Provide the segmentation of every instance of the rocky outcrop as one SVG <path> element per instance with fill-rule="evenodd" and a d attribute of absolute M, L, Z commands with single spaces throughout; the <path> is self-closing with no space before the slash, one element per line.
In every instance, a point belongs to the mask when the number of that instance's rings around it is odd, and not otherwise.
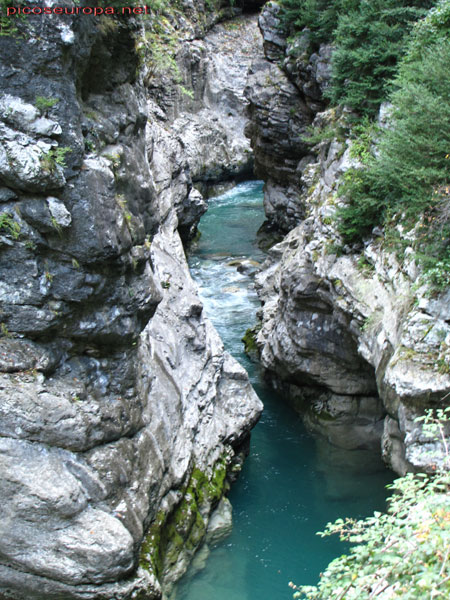
<path fill-rule="evenodd" d="M 0 496 L 4 514 L 0 526 L 0 597 L 7 599 L 40 600 L 158 598 L 183 571 L 207 533 L 208 523 L 247 449 L 249 431 L 262 409 L 242 368 L 225 351 L 216 331 L 205 317 L 187 268 L 179 231 L 188 239 L 206 205 L 193 187 L 189 159 L 182 140 L 170 129 L 175 118 L 161 93 L 163 76 L 150 72 L 152 63 L 137 51 L 147 38 L 141 20 L 52 15 L 19 21 L 19 37 L 0 37 L 1 66 L 0 141 L 0 267 L 1 271 L 0 406 Z M 202 2 L 166 16 L 179 26 L 180 43 L 205 32 L 215 18 L 204 20 Z M 172 81 L 166 93 L 179 86 Z M 12 42 L 18 50 L 10 56 Z"/>
<path fill-rule="evenodd" d="M 308 186 L 309 194 L 304 197 L 307 216 L 301 225 L 291 231 L 284 241 L 272 250 L 272 263 L 259 279 L 264 301 L 263 326 L 257 340 L 261 347 L 263 364 L 289 383 L 291 396 L 308 400 L 308 422 L 324 432 L 337 444 L 346 446 L 360 428 L 365 435 L 356 434 L 356 446 L 374 442 L 383 424 L 382 450 L 385 460 L 396 472 L 429 468 L 438 458 L 433 454 L 440 449 L 440 441 L 428 439 L 415 419 L 423 414 L 425 409 L 443 405 L 450 389 L 446 350 L 450 337 L 446 296 L 433 301 L 425 285 L 417 290 L 418 272 L 410 251 L 408 260 L 400 264 L 379 239 L 374 239 L 360 252 L 341 255 L 337 250 L 339 242 L 332 217 L 342 201 L 336 193 L 338 178 L 354 162 L 350 157 L 350 147 L 336 141 L 322 144 L 318 162 L 308 166 L 303 175 L 303 184 Z M 349 430 L 338 433 L 343 418 L 348 422 Z M 305 385 L 312 387 L 314 392 L 296 389 Z"/>
<path fill-rule="evenodd" d="M 254 65 L 254 91 L 248 86 L 251 124 L 248 128 L 260 173 L 266 180 L 266 213 L 272 226 L 290 231 L 283 241 L 271 249 L 270 257 L 257 281 L 262 302 L 261 328 L 256 338 L 262 361 L 274 385 L 289 397 L 304 414 L 309 426 L 325 435 L 335 444 L 348 448 L 381 446 L 385 461 L 397 472 L 432 469 L 444 452 L 441 439 L 427 439 L 416 419 L 429 408 L 448 405 L 450 386 L 448 355 L 450 332 L 446 296 L 433 299 L 425 285 L 421 286 L 412 248 L 406 250 L 407 259 L 401 264 L 382 242 L 381 231 L 374 231 L 372 239 L 358 248 L 343 247 L 336 229 L 334 214 L 343 201 L 338 190 L 340 177 L 351 167 L 359 167 L 349 140 L 327 139 L 313 149 L 301 132 L 308 120 L 321 129 L 339 126 L 341 117 L 333 111 L 322 112 L 321 94 L 328 81 L 330 48 L 323 45 L 317 53 L 308 56 L 308 31 L 290 47 L 277 26 L 278 7 L 270 2 L 260 20 L 268 61 Z M 278 104 L 278 94 L 283 85 L 292 90 L 290 111 L 301 114 L 298 131 L 290 127 L 283 93 Z M 281 84 L 258 75 L 275 72 Z"/>
<path fill-rule="evenodd" d="M 207 191 L 208 186 L 218 182 L 253 176 L 253 158 L 249 141 L 244 134 L 244 128 L 246 121 L 244 91 L 250 66 L 254 57 L 262 54 L 261 40 L 257 28 L 257 17 L 248 17 L 244 19 L 236 19 L 230 23 L 220 24 L 203 40 L 185 45 L 180 55 L 180 71 L 184 80 L 192 92 L 191 97 L 182 90 L 181 105 L 177 116 L 172 125 L 172 130 L 176 132 L 182 145 L 189 164 L 191 176 L 195 186 L 199 189 Z"/>
<path fill-rule="evenodd" d="M 172 67 L 176 81 L 169 79 L 161 73 L 151 80 L 153 91 L 148 103 L 151 124 L 147 133 L 147 149 L 158 176 L 155 182 L 158 193 L 166 210 L 176 203 L 178 220 L 178 230 L 186 242 L 195 235 L 197 222 L 208 206 L 201 195 L 208 196 L 210 188 L 217 184 L 221 184 L 252 176 L 253 157 L 249 141 L 244 134 L 246 102 L 244 92 L 249 68 L 254 57 L 262 54 L 262 46 L 257 27 L 257 17 L 250 15 L 217 25 L 202 39 L 184 40 L 181 44 Z M 180 193 L 176 186 L 189 186 L 189 194 Z"/>
<path fill-rule="evenodd" d="M 274 2 L 268 2 L 259 19 L 259 25 L 262 33 L 265 57 L 254 61 L 246 90 L 246 96 L 249 102 L 248 112 L 249 122 L 246 128 L 255 156 L 255 172 L 265 183 L 264 206 L 269 222 L 285 233 L 297 225 L 304 218 L 304 208 L 301 199 L 301 174 L 306 166 L 314 160 L 309 147 L 305 140 L 308 136 L 308 129 L 317 111 L 324 106 L 320 96 L 329 79 L 328 59 L 330 52 L 329 47 L 321 47 L 319 53 L 309 56 L 306 52 L 307 43 L 303 49 L 300 43 L 288 43 L 279 14 L 279 6 Z"/>
<path fill-rule="evenodd" d="M 255 174 L 265 180 L 265 192 L 264 203 L 266 214 L 275 225 L 286 232 L 303 218 L 303 209 L 298 200 L 298 191 L 294 188 L 299 176 L 297 168 L 303 158 L 302 165 L 308 162 L 308 152 L 302 138 L 306 131 L 308 120 L 302 112 L 297 110 L 301 100 L 298 91 L 278 65 L 269 63 L 263 59 L 252 64 L 252 72 L 246 91 L 249 102 L 249 117 L 250 123 L 245 130 L 251 141 L 255 156 Z"/>

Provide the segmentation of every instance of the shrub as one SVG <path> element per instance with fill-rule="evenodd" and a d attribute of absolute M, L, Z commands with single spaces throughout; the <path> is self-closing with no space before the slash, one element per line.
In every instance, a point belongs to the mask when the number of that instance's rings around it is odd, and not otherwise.
<path fill-rule="evenodd" d="M 66 163 L 65 160 L 66 154 L 71 152 L 71 147 L 56 147 L 51 149 L 47 153 L 43 153 L 42 157 L 40 162 L 43 169 L 49 172 L 53 172 L 57 166 L 66 167 Z"/>
<path fill-rule="evenodd" d="M 289 27 L 292 35 L 306 27 L 310 30 L 312 44 L 316 46 L 322 42 L 330 41 L 338 22 L 339 11 L 343 4 L 357 4 L 358 0 L 321 0 L 281 0 L 282 14 L 282 19 Z"/>
<path fill-rule="evenodd" d="M 4 213 L 0 213 L 0 234 L 6 235 L 14 239 L 18 239 L 20 235 L 21 229 L 19 223 L 16 222 L 11 214 L 7 212 L 2 212 Z"/>
<path fill-rule="evenodd" d="M 26 20 L 24 15 L 20 15 L 12 17 L 7 15 L 7 8 L 10 7 L 21 6 L 22 2 L 18 0 L 0 0 L 0 36 L 7 36 L 12 37 L 18 35 L 18 30 L 16 26 L 18 20 L 22 21 Z"/>
<path fill-rule="evenodd" d="M 444 459 L 441 469 L 436 466 L 436 473 L 431 476 L 424 474 L 409 474 L 388 486 L 395 491 L 390 499 L 387 513 L 374 512 L 374 516 L 363 520 L 339 519 L 333 524 L 329 524 L 321 536 L 339 534 L 341 539 L 355 544 L 348 555 L 343 555 L 332 562 L 322 575 L 318 586 L 297 586 L 290 584 L 295 591 L 294 598 L 303 598 L 311 600 L 365 600 L 380 598 L 386 599 L 419 600 L 426 598 L 445 599 L 450 597 L 450 506 L 449 498 L 450 474 L 445 468 L 449 469 L 448 440 L 445 429 L 450 411 L 441 409 L 434 415 L 429 412 L 419 420 L 424 421 L 424 434 L 429 437 L 441 439 Z"/>
<path fill-rule="evenodd" d="M 450 487 L 450 474 L 444 472 L 430 478 L 423 474 L 415 475 L 409 474 L 405 477 L 397 480 L 390 487 L 396 491 L 390 500 L 388 512 L 384 514 L 377 512 L 371 517 L 364 520 L 340 519 L 329 525 L 321 535 L 326 536 L 337 533 L 343 539 L 357 544 L 349 553 L 334 560 L 324 572 L 318 586 L 292 586 L 297 590 L 293 598 L 305 598 L 309 600 L 366 600 L 374 598 L 401 598 L 405 600 L 421 600 L 425 598 L 447 599 L 450 594 L 450 568 L 449 555 L 450 533 L 450 509 L 448 495 Z"/>
<path fill-rule="evenodd" d="M 35 101 L 36 108 L 40 111 L 41 114 L 45 114 L 48 110 L 54 106 L 59 102 L 59 98 L 53 98 L 41 96 L 36 96 Z"/>

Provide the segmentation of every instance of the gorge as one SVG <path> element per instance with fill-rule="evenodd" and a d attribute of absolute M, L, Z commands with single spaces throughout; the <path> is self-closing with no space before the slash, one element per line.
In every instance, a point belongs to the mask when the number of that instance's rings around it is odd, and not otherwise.
<path fill-rule="evenodd" d="M 300 580 L 314 584 L 328 562 L 343 552 L 345 547 L 337 538 L 327 542 L 316 535 L 317 530 L 323 530 L 327 522 L 343 515 L 359 517 L 385 508 L 386 484 L 391 482 L 393 474 L 384 467 L 380 457 L 370 450 L 351 451 L 332 446 L 322 437 L 309 435 L 299 416 L 265 383 L 259 364 L 250 361 L 243 351 L 242 332 L 248 323 L 254 321 L 259 302 L 253 283 L 257 264 L 264 256 L 257 244 L 257 230 L 264 220 L 262 187 L 260 182 L 244 182 L 210 202 L 208 211 L 198 224 L 202 235 L 190 255 L 189 264 L 207 314 L 220 334 L 225 346 L 247 370 L 254 388 L 264 404 L 264 411 L 260 421 L 252 432 L 251 451 L 236 482 L 228 495 L 233 511 L 233 529 L 224 540 L 214 539 L 199 551 L 188 574 L 177 589 L 176 598 L 182 600 L 206 600 L 213 597 L 217 600 L 289 598 L 288 582 Z"/>
<path fill-rule="evenodd" d="M 332 442 L 312 441 L 290 408 L 279 408 L 286 435 L 306 440 L 306 465 L 325 455 L 325 481 L 343 501 L 336 513 L 324 502 L 325 521 L 336 518 L 345 504 L 357 517 L 383 507 L 384 485 L 392 476 L 378 467 L 378 453 L 396 473 L 433 469 L 430 450 L 443 456 L 442 440 L 426 438 L 415 419 L 431 407 L 448 405 L 450 374 L 435 364 L 446 363 L 450 340 L 449 291 L 430 296 L 426 286 L 415 287 L 420 273 L 411 251 L 403 263 L 381 244 L 379 230 L 361 246 L 335 251 L 341 239 L 332 218 L 339 203 L 339 178 L 357 163 L 350 138 L 322 140 L 314 147 L 304 141 L 310 126 L 336 125 L 343 113 L 327 106 L 323 94 L 329 82 L 332 45 L 324 43 L 312 54 L 301 40 L 288 40 L 274 1 L 155 1 L 148 16 L 41 15 L 1 22 L 0 62 L 0 329 L 0 498 L 5 511 L 0 524 L 0 598 L 7 600 L 116 600 L 168 598 L 206 539 L 214 543 L 218 520 L 228 530 L 228 493 L 248 454 L 250 433 L 264 408 L 239 360 L 248 369 L 260 397 L 269 393 L 256 382 L 256 370 L 239 351 L 240 339 L 248 327 L 247 343 L 279 397 L 285 397 L 303 416 L 308 427 Z M 209 305 L 216 303 L 222 318 L 227 312 L 192 281 L 186 258 L 188 252 L 194 278 L 199 219 L 208 209 L 208 198 L 254 176 L 264 180 L 265 223 L 259 236 L 267 257 L 238 231 L 236 239 L 219 224 L 210 254 L 227 241 L 226 255 L 238 260 L 227 271 L 239 279 L 241 270 L 251 272 L 262 305 L 254 328 L 256 293 L 251 290 L 250 311 L 221 327 Z M 214 260 L 210 280 L 238 314 L 250 293 L 233 280 L 222 285 L 224 260 Z M 374 492 L 351 508 L 348 499 L 372 470 L 365 487 Z M 335 553 L 334 549 L 310 570 L 311 582 Z M 298 466 L 292 457 L 282 480 L 285 487 Z M 320 485 L 311 501 L 322 503 Z M 283 439 L 272 449 L 282 454 Z M 45 6 L 71 4 L 47 0 Z M 296 440 L 288 452 L 299 452 Z M 381 125 L 388 109 L 382 106 Z"/>

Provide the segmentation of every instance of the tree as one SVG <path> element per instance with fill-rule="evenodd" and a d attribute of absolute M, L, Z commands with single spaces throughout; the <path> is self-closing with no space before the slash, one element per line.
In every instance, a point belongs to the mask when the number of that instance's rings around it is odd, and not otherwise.
<path fill-rule="evenodd" d="M 332 103 L 347 106 L 360 114 L 374 116 L 382 102 L 388 94 L 390 82 L 396 71 L 397 62 L 405 53 L 407 38 L 413 25 L 434 4 L 432 0 L 281 0 L 283 18 L 294 35 L 305 28 L 310 31 L 312 51 L 324 42 L 333 43 L 335 47 L 332 62 L 332 80 L 328 94 Z"/>
<path fill-rule="evenodd" d="M 429 16 L 418 24 L 408 46 L 408 52 L 401 63 L 391 96 L 392 114 L 389 127 L 382 131 L 377 142 L 377 153 L 369 157 L 365 168 L 348 172 L 340 191 L 348 199 L 348 203 L 338 214 L 340 231 L 345 241 L 349 243 L 357 241 L 369 234 L 375 225 L 382 224 L 388 226 L 392 219 L 396 225 L 400 222 L 410 229 L 420 222 L 420 232 L 417 236 L 416 248 L 426 268 L 435 268 L 436 262 L 441 262 L 444 270 L 450 265 L 450 248 L 448 243 L 450 232 L 449 196 L 450 170 L 450 84 L 447 67 L 450 63 L 450 0 L 443 0 L 437 8 L 430 12 Z M 448 284 L 449 280 L 444 278 L 441 283 Z"/>
<path fill-rule="evenodd" d="M 282 14 L 285 21 L 288 24 L 292 34 L 302 31 L 305 27 L 309 29 L 311 33 L 311 40 L 314 47 L 322 42 L 326 42 L 331 40 L 333 36 L 333 32 L 337 25 L 339 13 L 343 0 L 282 0 L 281 4 L 282 8 Z M 354 5 L 358 3 L 358 0 L 353 0 Z"/>
<path fill-rule="evenodd" d="M 361 0 L 356 3 L 346 3 L 346 10 L 340 13 L 334 39 L 336 47 L 332 61 L 332 84 L 330 88 L 330 98 L 333 103 L 347 106 L 360 114 L 375 115 L 381 103 L 387 97 L 391 79 L 395 73 L 398 60 L 404 55 L 406 47 L 405 41 L 414 23 L 425 14 L 425 9 L 432 6 L 431 0 Z"/>

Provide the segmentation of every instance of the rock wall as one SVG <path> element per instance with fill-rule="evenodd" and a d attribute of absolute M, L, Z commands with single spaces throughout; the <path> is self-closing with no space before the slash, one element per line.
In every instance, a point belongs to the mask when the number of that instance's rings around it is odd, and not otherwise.
<path fill-rule="evenodd" d="M 172 126 L 180 140 L 188 160 L 192 179 L 196 188 L 207 190 L 208 185 L 244 177 L 253 177 L 253 158 L 249 141 L 243 133 L 246 121 L 244 92 L 249 68 L 254 57 L 262 54 L 262 47 L 257 25 L 257 16 L 252 16 L 216 26 L 206 38 L 195 43 L 187 43 L 181 53 L 181 72 L 184 80 L 193 91 L 192 98 L 185 93 L 181 99 L 181 105 Z"/>
<path fill-rule="evenodd" d="M 243 369 L 224 350 L 220 339 L 206 317 L 188 272 L 179 232 L 188 240 L 206 204 L 191 182 L 196 167 L 174 123 L 204 108 L 200 96 L 185 117 L 186 100 L 174 73 L 157 73 L 141 46 L 147 42 L 151 19 L 51 15 L 18 21 L 16 36 L 0 36 L 0 268 L 1 272 L 0 405 L 0 496 L 3 512 L 0 528 L 0 599 L 40 600 L 158 598 L 183 571 L 206 534 L 208 522 L 246 454 L 249 432 L 262 410 Z M 193 74 L 197 66 L 203 74 L 202 85 L 210 85 L 208 72 L 208 51 L 218 34 L 202 40 L 219 15 L 207 12 L 202 2 L 183 2 L 183 8 L 166 15 L 181 44 L 175 59 Z M 244 38 L 251 40 L 252 22 L 241 24 Z M 208 144 L 219 138 L 204 139 L 201 152 L 208 155 Z M 200 44 L 206 46 L 197 64 L 194 59 Z M 199 92 L 195 85 L 187 90 L 195 97 Z M 236 106 L 239 121 L 242 109 Z"/>
<path fill-rule="evenodd" d="M 359 248 L 344 247 L 336 229 L 334 217 L 337 207 L 345 201 L 338 194 L 339 179 L 351 166 L 358 166 L 349 141 L 327 140 L 313 148 L 305 142 L 308 122 L 322 127 L 339 125 L 342 115 L 324 108 L 320 95 L 328 82 L 330 47 L 322 46 L 317 54 L 307 54 L 307 32 L 293 45 L 289 45 L 277 24 L 278 6 L 269 2 L 259 20 L 267 59 L 255 63 L 247 91 L 251 124 L 247 129 L 254 147 L 258 172 L 266 179 L 266 213 L 272 227 L 290 230 L 282 242 L 271 249 L 269 258 L 257 280 L 262 301 L 261 328 L 256 338 L 262 361 L 274 385 L 287 395 L 304 414 L 310 426 L 328 437 L 334 444 L 348 448 L 381 447 L 384 459 L 397 472 L 432 469 L 444 451 L 440 440 L 427 438 L 416 420 L 428 408 L 448 405 L 450 388 L 448 353 L 450 326 L 448 311 L 449 294 L 433 298 L 426 286 L 421 286 L 412 248 L 406 251 L 407 258 L 401 265 L 382 242 L 382 232 L 375 230 L 372 238 Z"/>
<path fill-rule="evenodd" d="M 305 216 L 303 203 L 301 197 L 304 190 L 301 185 L 301 172 L 314 158 L 304 140 L 316 112 L 324 106 L 320 96 L 329 79 L 329 46 L 322 45 L 318 54 L 308 55 L 301 42 L 289 43 L 286 38 L 287 34 L 279 17 L 279 6 L 274 2 L 268 2 L 264 8 L 259 19 L 265 55 L 254 61 L 246 90 L 246 96 L 249 102 L 248 113 L 249 123 L 245 129 L 255 154 L 255 172 L 265 183 L 264 207 L 269 222 L 276 228 L 285 233 L 297 225 Z"/>

